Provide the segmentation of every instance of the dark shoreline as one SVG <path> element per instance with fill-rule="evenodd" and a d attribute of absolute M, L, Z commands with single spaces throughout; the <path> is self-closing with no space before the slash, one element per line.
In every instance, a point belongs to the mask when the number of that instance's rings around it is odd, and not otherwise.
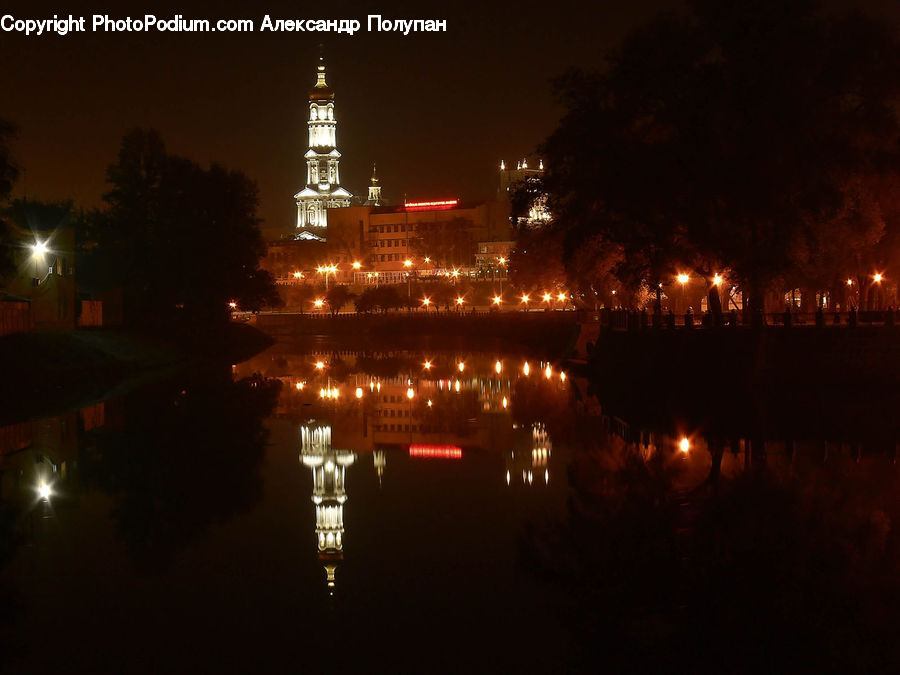
<path fill-rule="evenodd" d="M 248 358 L 271 345 L 272 339 L 249 326 L 228 323 L 219 330 L 201 334 L 149 334 L 117 330 L 93 329 L 43 333 L 14 334 L 0 338 L 0 402 L 0 424 L 17 422 L 58 413 L 95 403 L 195 365 L 229 365 Z"/>

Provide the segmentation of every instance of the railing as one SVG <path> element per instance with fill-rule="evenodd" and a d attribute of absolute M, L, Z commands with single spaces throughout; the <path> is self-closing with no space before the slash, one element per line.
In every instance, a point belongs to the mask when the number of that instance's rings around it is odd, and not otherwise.
<path fill-rule="evenodd" d="M 894 327 L 900 318 L 893 308 L 878 311 L 822 312 L 795 312 L 759 313 L 755 315 L 734 310 L 722 314 L 718 320 L 709 312 L 698 314 L 688 312 L 683 314 L 665 313 L 650 313 L 643 311 L 601 309 L 596 312 L 586 312 L 586 321 L 596 321 L 604 328 L 626 331 L 649 329 L 709 329 L 713 328 L 774 326 L 788 328 L 815 327 L 819 328 L 869 326 Z"/>

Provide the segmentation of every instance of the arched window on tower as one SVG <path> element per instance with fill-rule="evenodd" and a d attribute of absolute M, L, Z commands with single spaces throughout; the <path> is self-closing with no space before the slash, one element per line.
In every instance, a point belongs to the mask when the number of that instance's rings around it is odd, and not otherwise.
<path fill-rule="evenodd" d="M 310 119 L 314 121 L 317 120 L 317 110 L 316 106 L 311 106 L 310 111 Z"/>

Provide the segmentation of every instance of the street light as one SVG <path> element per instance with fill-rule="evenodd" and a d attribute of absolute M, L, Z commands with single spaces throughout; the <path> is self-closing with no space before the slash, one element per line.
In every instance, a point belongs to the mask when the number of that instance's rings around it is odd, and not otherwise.
<path fill-rule="evenodd" d="M 314 306 L 318 309 L 322 308 L 324 304 L 324 302 L 322 298 L 316 298 L 314 302 Z"/>
<path fill-rule="evenodd" d="M 689 275 L 685 273 L 679 273 L 677 276 L 677 281 L 681 284 L 682 296 L 682 310 L 684 310 L 685 300 L 685 285 L 690 279 Z"/>
<path fill-rule="evenodd" d="M 502 301 L 502 297 L 498 295 L 497 295 L 493 297 L 492 301 L 494 305 L 499 306 L 500 306 Z"/>
<path fill-rule="evenodd" d="M 713 285 L 718 286 L 720 285 L 722 281 L 722 277 L 719 273 L 715 273 L 713 280 Z"/>
<path fill-rule="evenodd" d="M 404 267 L 408 268 L 412 266 L 412 264 L 413 264 L 411 259 L 405 259 L 403 263 Z"/>
<path fill-rule="evenodd" d="M 543 301 L 548 303 L 552 301 L 552 296 L 550 293 L 546 292 L 543 295 Z"/>
<path fill-rule="evenodd" d="M 464 303 L 464 298 L 460 296 L 458 296 L 456 300 L 456 303 L 458 307 L 461 307 Z"/>
<path fill-rule="evenodd" d="M 876 273 L 873 275 L 873 279 L 875 283 L 881 283 L 883 276 L 881 273 Z"/>
<path fill-rule="evenodd" d="M 524 294 L 521 296 L 521 300 L 524 306 L 525 306 L 523 311 L 527 311 L 528 302 L 530 301 L 530 298 L 528 294 Z"/>
<path fill-rule="evenodd" d="M 430 298 L 426 297 L 425 296 L 422 300 L 422 303 L 424 306 L 427 313 L 428 306 L 431 304 Z"/>
<path fill-rule="evenodd" d="M 358 270 L 361 269 L 361 263 L 358 261 L 354 261 L 352 264 L 352 266 L 354 270 Z"/>
<path fill-rule="evenodd" d="M 36 241 L 34 245 L 31 246 L 32 250 L 32 254 L 34 258 L 40 258 L 50 251 L 49 250 L 45 242 Z"/>

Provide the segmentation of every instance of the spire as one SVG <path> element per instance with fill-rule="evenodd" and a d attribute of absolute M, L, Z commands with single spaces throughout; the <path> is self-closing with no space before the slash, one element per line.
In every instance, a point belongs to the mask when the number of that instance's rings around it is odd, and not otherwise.
<path fill-rule="evenodd" d="M 319 47 L 320 51 L 317 68 L 317 78 L 316 87 L 321 88 L 328 87 L 325 78 L 325 68 L 324 45 L 320 43 Z"/>
<path fill-rule="evenodd" d="M 371 183 L 374 187 L 379 182 L 377 176 L 376 167 L 376 163 L 373 162 L 373 171 L 371 179 Z"/>

